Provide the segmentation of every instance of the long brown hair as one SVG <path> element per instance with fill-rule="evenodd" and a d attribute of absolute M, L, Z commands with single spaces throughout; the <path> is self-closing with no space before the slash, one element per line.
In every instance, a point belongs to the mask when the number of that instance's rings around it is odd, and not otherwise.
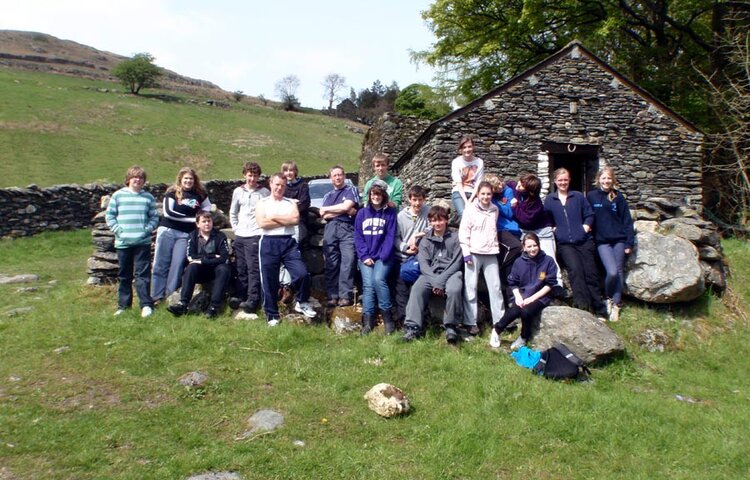
<path fill-rule="evenodd" d="M 522 174 L 519 181 L 528 195 L 530 199 L 535 199 L 539 197 L 541 190 L 541 180 L 535 175 L 531 173 Z"/>
<path fill-rule="evenodd" d="M 182 179 L 186 174 L 190 174 L 194 180 L 192 191 L 199 195 L 203 199 L 207 197 L 207 192 L 202 184 L 198 175 L 195 170 L 189 167 L 182 167 L 179 171 L 176 177 L 175 183 L 169 187 L 168 192 L 174 192 L 178 202 L 182 200 L 184 193 L 181 183 Z"/>

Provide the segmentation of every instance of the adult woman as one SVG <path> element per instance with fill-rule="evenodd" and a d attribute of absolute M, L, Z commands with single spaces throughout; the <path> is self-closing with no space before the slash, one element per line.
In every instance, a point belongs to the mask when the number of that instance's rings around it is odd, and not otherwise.
<path fill-rule="evenodd" d="M 382 311 L 386 335 L 394 332 L 395 324 L 391 310 L 391 298 L 387 279 L 395 260 L 394 246 L 397 226 L 397 211 L 388 205 L 387 185 L 381 180 L 376 180 L 369 189 L 367 205 L 358 212 L 355 221 L 354 240 L 363 286 L 363 307 L 362 334 L 369 334 L 374 327 L 377 306 Z"/>
<path fill-rule="evenodd" d="M 197 174 L 192 168 L 184 167 L 178 171 L 175 183 L 168 188 L 163 201 L 163 212 L 157 232 L 151 288 L 151 296 L 156 301 L 161 301 L 174 291 L 180 286 L 184 266 L 187 256 L 187 248 L 189 233 L 196 229 L 196 214 L 201 211 L 211 211 L 211 203 L 203 186 Z"/>
<path fill-rule="evenodd" d="M 459 218 L 462 216 L 467 204 L 471 204 L 477 194 L 477 189 L 479 184 L 482 180 L 484 172 L 484 164 L 481 158 L 474 156 L 474 144 L 472 138 L 468 136 L 461 137 L 458 147 L 458 151 L 459 155 L 451 162 L 451 175 L 453 186 L 451 195 L 453 205 Z"/>
<path fill-rule="evenodd" d="M 599 188 L 589 192 L 587 198 L 593 209 L 595 218 L 595 241 L 600 258 L 606 271 L 605 288 L 610 321 L 618 321 L 621 304 L 624 279 L 623 273 L 625 260 L 625 256 L 631 253 L 635 242 L 635 237 L 632 219 L 627 202 L 621 192 L 616 189 L 616 181 L 613 169 L 607 166 L 601 169 L 597 175 L 597 184 Z"/>
<path fill-rule="evenodd" d="M 569 190 L 570 174 L 566 168 L 559 168 L 552 174 L 557 190 L 546 197 L 544 203 L 544 208 L 551 216 L 555 224 L 554 233 L 558 258 L 567 271 L 575 306 L 580 309 L 591 310 L 598 316 L 606 316 L 608 310 L 602 300 L 599 288 L 599 278 L 596 263 L 596 247 L 590 235 L 594 221 L 594 215 L 590 205 L 581 192 Z"/>

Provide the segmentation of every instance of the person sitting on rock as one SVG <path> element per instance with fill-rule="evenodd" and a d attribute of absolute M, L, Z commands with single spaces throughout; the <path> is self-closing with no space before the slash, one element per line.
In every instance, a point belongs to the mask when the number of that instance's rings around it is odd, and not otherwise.
<path fill-rule="evenodd" d="M 412 287 L 406 309 L 404 341 L 411 341 L 423 336 L 423 321 L 430 297 L 434 295 L 446 298 L 443 321 L 446 331 L 446 338 L 449 343 L 454 343 L 459 339 L 456 330 L 461 319 L 462 305 L 463 275 L 461 269 L 463 261 L 458 235 L 447 228 L 449 216 L 447 209 L 440 206 L 433 206 L 428 213 L 428 217 L 432 231 L 421 239 L 418 255 L 421 274 Z"/>
<path fill-rule="evenodd" d="M 176 316 L 180 316 L 187 312 L 187 307 L 193 295 L 195 284 L 212 282 L 210 304 L 205 314 L 207 318 L 212 319 L 219 315 L 224 297 L 227 291 L 232 272 L 229 262 L 229 254 L 227 238 L 221 231 L 213 228 L 213 220 L 210 212 L 201 211 L 196 216 L 197 229 L 192 232 L 188 239 L 188 264 L 184 271 L 180 293 L 180 301 L 176 304 L 167 307 L 168 311 Z"/>

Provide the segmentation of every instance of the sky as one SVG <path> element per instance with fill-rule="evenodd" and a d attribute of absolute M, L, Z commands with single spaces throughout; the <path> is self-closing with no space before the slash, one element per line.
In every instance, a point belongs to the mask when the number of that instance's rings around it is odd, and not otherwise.
<path fill-rule="evenodd" d="M 121 1 L 100 0 L 0 0 L 0 29 L 41 32 L 121 55 L 147 52 L 153 55 L 157 65 L 190 77 L 209 81 L 230 92 L 239 90 L 248 95 L 278 99 L 274 88 L 277 81 L 287 75 L 296 75 L 302 82 L 297 94 L 303 106 L 315 108 L 327 107 L 321 82 L 328 73 L 336 73 L 346 77 L 347 89 L 342 93 L 347 97 L 351 86 L 357 91 L 370 87 L 376 79 L 386 86 L 395 80 L 401 89 L 412 83 L 434 84 L 434 71 L 426 65 L 416 65 L 410 61 L 409 50 L 419 51 L 428 48 L 436 40 L 419 13 L 430 6 L 431 0 L 389 0 L 369 1 L 347 0 L 236 1 L 222 0 L 136 0 Z"/>

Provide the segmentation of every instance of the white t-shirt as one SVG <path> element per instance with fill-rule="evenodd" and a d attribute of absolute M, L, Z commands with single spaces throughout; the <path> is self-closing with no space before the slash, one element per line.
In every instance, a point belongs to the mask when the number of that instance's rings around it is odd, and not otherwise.
<path fill-rule="evenodd" d="M 452 192 L 473 192 L 475 187 L 482 181 L 484 170 L 483 160 L 478 157 L 473 157 L 472 161 L 466 162 L 463 156 L 460 155 L 451 162 L 451 176 L 453 184 Z"/>
<path fill-rule="evenodd" d="M 287 215 L 292 213 L 296 207 L 296 203 L 285 197 L 277 201 L 271 196 L 261 199 L 258 203 L 258 205 L 263 205 L 265 215 L 270 218 L 279 215 Z M 296 225 L 288 225 L 269 228 L 262 228 L 262 235 L 267 236 L 290 235 L 295 235 L 297 227 Z"/>

